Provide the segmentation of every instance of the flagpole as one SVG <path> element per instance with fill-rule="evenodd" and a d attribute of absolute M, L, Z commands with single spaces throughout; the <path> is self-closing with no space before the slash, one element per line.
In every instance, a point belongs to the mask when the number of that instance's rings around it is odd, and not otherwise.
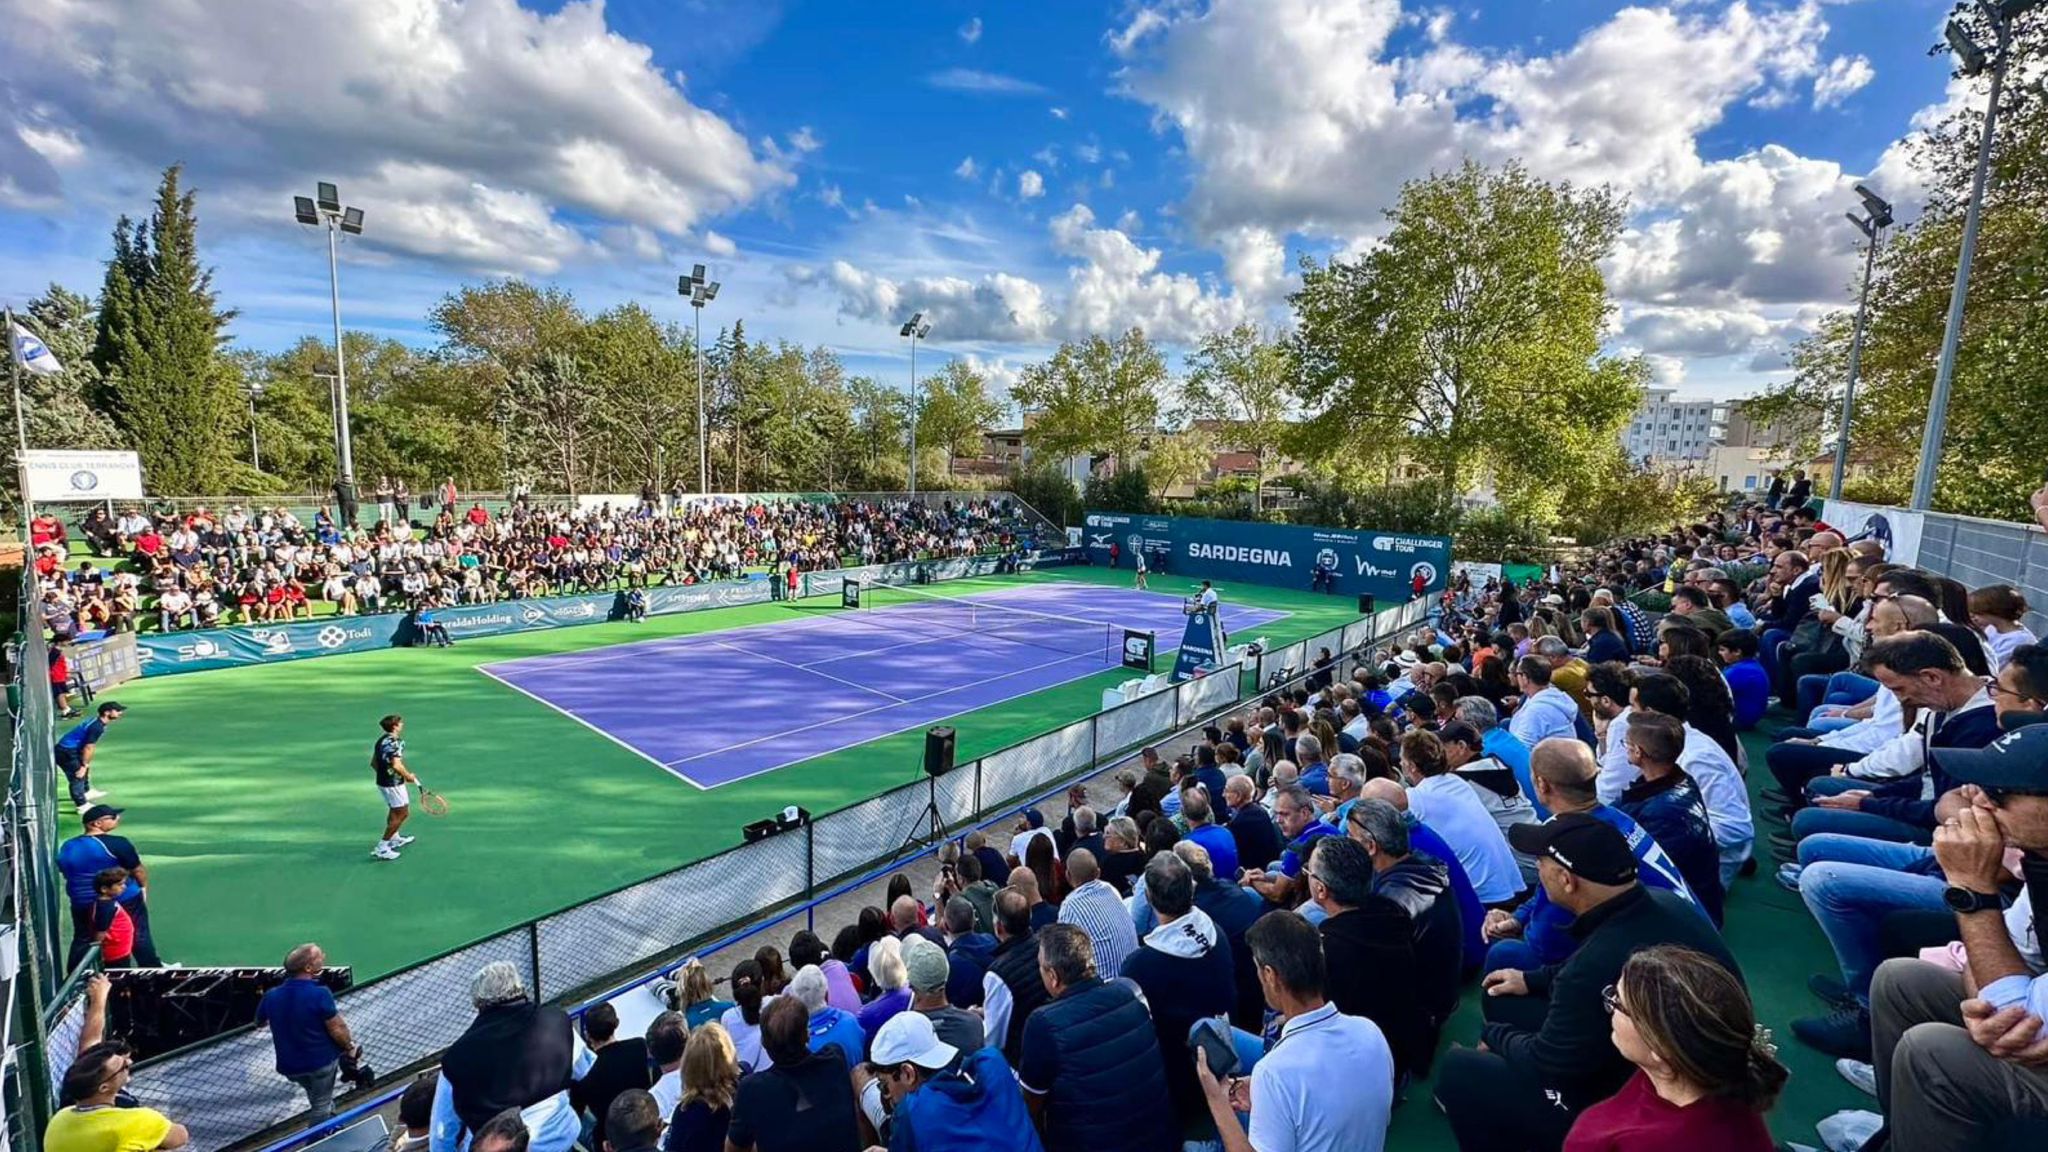
<path fill-rule="evenodd" d="M 5 329 L 7 336 L 11 385 L 17 428 L 17 475 L 22 512 L 23 539 L 26 539 L 27 527 L 32 517 L 26 480 L 26 460 L 27 444 L 24 395 L 22 389 L 22 372 L 21 355 L 15 333 L 17 326 L 10 306 L 5 311 Z"/>

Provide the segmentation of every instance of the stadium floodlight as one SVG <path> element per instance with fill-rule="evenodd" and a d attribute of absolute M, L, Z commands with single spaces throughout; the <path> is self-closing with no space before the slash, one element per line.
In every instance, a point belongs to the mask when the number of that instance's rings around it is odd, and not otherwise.
<path fill-rule="evenodd" d="M 1976 249 L 2001 96 L 2013 53 L 2011 20 L 2040 5 L 2045 0 L 1977 0 L 1987 19 L 1995 42 L 1989 54 L 1953 19 L 1944 27 L 1945 40 L 1961 59 L 1961 72 L 1972 78 L 1990 67 L 1991 77 L 1985 115 L 1960 246 L 1958 268 L 1952 290 L 1909 508 L 1922 512 L 1931 506 L 1944 439 L 1946 419 L 1963 322 L 1969 280 Z"/>
<path fill-rule="evenodd" d="M 1882 233 L 1893 221 L 1891 205 L 1859 182 L 1853 189 L 1866 206 L 1867 216 L 1846 215 L 1850 221 L 1866 239 L 1866 261 L 1848 361 L 1843 400 L 1835 447 L 1830 498 L 1841 499 L 1849 455 L 1853 408 L 1867 326 L 1867 307 L 1875 260 Z"/>
<path fill-rule="evenodd" d="M 364 212 L 359 208 L 342 206 L 336 183 L 317 182 L 315 197 L 294 196 L 294 218 L 301 225 L 326 228 L 328 243 L 332 320 L 337 365 L 334 398 L 337 460 L 343 483 L 353 487 L 354 480 L 342 322 L 339 301 L 337 235 L 357 236 L 363 233 Z"/>
<path fill-rule="evenodd" d="M 697 374 L 699 494 L 708 494 L 708 432 L 703 381 L 704 362 L 701 335 L 702 308 L 716 298 L 720 284 L 709 280 L 706 264 L 696 263 L 688 274 L 679 275 L 677 292 L 693 307 Z"/>
<path fill-rule="evenodd" d="M 899 335 L 911 340 L 910 369 L 910 419 L 908 489 L 912 496 L 916 495 L 917 463 L 917 424 L 920 410 L 915 362 L 917 343 L 929 335 L 932 326 L 925 319 L 925 312 L 918 311 L 900 327 Z"/>

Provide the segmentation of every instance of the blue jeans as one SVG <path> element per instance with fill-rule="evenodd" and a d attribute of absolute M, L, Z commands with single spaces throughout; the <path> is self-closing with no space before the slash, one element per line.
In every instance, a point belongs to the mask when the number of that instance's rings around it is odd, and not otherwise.
<path fill-rule="evenodd" d="M 1871 978 L 1884 957 L 1879 947 L 1879 925 L 1886 912 L 1914 909 L 1942 910 L 1945 881 L 1940 877 L 1908 872 L 1903 869 L 1922 864 L 1931 856 L 1931 849 L 1846 835 L 1820 834 L 1801 841 L 1798 848 L 1800 894 L 1836 953 L 1845 985 L 1867 1005 Z"/>
<path fill-rule="evenodd" d="M 1843 671 L 1825 675 L 1806 675 L 1799 678 L 1797 689 L 1798 701 L 1796 715 L 1807 718 L 1821 704 L 1850 705 L 1862 702 L 1875 694 L 1879 687 L 1877 681 L 1854 672 Z"/>
<path fill-rule="evenodd" d="M 1487 950 L 1481 976 L 1498 970 L 1509 969 L 1526 971 L 1544 967 L 1543 963 L 1532 946 L 1519 938 L 1504 938 L 1491 944 Z"/>
<path fill-rule="evenodd" d="M 1921 845 L 1931 842 L 1931 830 L 1867 812 L 1808 807 L 1796 812 L 1791 823 L 1791 835 L 1798 841 L 1814 835 L 1834 834 L 1909 845 Z"/>

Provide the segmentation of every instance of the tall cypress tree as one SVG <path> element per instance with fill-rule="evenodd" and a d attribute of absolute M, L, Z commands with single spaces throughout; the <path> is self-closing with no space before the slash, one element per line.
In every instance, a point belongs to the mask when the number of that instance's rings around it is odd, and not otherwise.
<path fill-rule="evenodd" d="M 198 259 L 195 196 L 180 189 L 180 168 L 165 171 L 149 222 L 138 227 L 124 216 L 116 225 L 103 293 L 93 360 L 103 372 L 106 408 L 141 456 L 149 487 L 158 492 L 208 494 L 225 490 L 234 471 L 241 424 L 235 369 L 220 353 L 224 327 L 234 314 L 218 309 L 210 272 Z"/>

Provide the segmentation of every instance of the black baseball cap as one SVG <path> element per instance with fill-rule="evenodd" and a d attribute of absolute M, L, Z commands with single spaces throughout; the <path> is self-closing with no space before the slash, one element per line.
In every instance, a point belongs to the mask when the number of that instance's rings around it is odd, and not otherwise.
<path fill-rule="evenodd" d="M 1543 823 L 1525 823 L 1511 826 L 1508 831 L 1509 842 L 1516 851 L 1532 856 L 1548 858 L 1575 875 L 1597 884 L 1618 886 L 1633 882 L 1638 876 L 1638 863 L 1623 834 L 1602 820 L 1584 813 L 1566 813 Z"/>
<path fill-rule="evenodd" d="M 85 809 L 80 815 L 82 823 L 88 826 L 100 819 L 108 817 L 118 817 L 126 811 L 122 808 L 103 804 L 96 804 Z"/>
<path fill-rule="evenodd" d="M 2034 790 L 2048 790 L 2048 724 L 2029 724 L 2009 732 L 1987 746 L 1978 749 L 1938 748 L 1932 750 L 1938 766 L 1958 782 L 1994 788 Z"/>
<path fill-rule="evenodd" d="M 103 715 L 109 713 L 124 713 L 128 708 L 116 701 L 102 701 L 96 708 L 96 713 Z"/>

